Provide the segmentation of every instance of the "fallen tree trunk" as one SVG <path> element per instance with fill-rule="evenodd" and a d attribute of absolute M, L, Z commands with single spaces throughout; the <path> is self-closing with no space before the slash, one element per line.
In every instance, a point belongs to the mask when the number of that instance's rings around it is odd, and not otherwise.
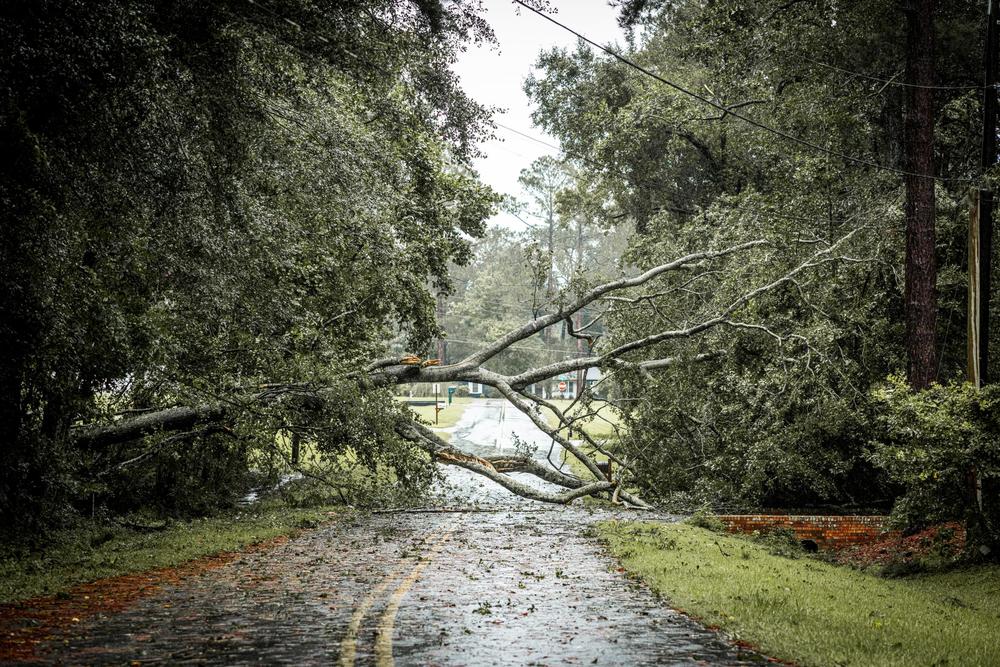
<path fill-rule="evenodd" d="M 834 251 L 860 230 L 855 229 L 771 282 L 746 291 L 721 310 L 683 327 L 620 343 L 615 346 L 510 376 L 491 371 L 483 365 L 506 349 L 598 302 L 616 303 L 657 298 L 646 294 L 633 299 L 612 296 L 618 292 L 636 288 L 673 271 L 696 271 L 715 260 L 765 245 L 764 241 L 751 241 L 722 250 L 693 253 L 653 268 L 640 275 L 598 285 L 549 314 L 542 315 L 509 332 L 455 364 L 438 365 L 438 360 L 423 360 L 413 355 L 358 362 L 356 371 L 341 376 L 338 381 L 355 383 L 360 391 L 412 383 L 475 382 L 494 387 L 539 428 L 583 464 L 593 478 L 585 480 L 524 456 L 484 459 L 448 445 L 429 429 L 414 421 L 402 421 L 395 426 L 396 434 L 433 455 L 437 461 L 463 467 L 489 478 L 517 495 L 545 502 L 566 504 L 582 496 L 614 492 L 612 497 L 641 508 L 649 505 L 610 481 L 588 452 L 564 434 L 574 430 L 591 450 L 606 453 L 627 471 L 627 463 L 615 457 L 583 430 L 573 425 L 583 417 L 565 414 L 552 404 L 526 391 L 531 385 L 564 373 L 598 367 L 610 374 L 626 369 L 648 374 L 686 361 L 706 363 L 725 355 L 720 351 L 702 353 L 689 358 L 675 357 L 635 360 L 633 354 L 671 340 L 691 338 L 718 327 L 754 329 L 775 336 L 765 325 L 735 321 L 733 314 L 765 293 L 793 282 L 802 272 L 838 260 Z M 228 418 L 238 418 L 240 409 L 253 409 L 291 393 L 322 400 L 336 388 L 296 384 L 262 385 L 260 393 L 235 397 L 231 401 L 197 407 L 174 407 L 109 424 L 78 427 L 71 434 L 77 446 L 98 448 L 138 439 L 159 432 L 190 430 L 197 425 Z M 509 476 L 511 472 L 529 473 L 567 490 L 561 493 L 544 492 Z M 541 410 L 549 410 L 557 425 L 550 425 Z M 705 269 L 703 275 L 716 272 Z"/>
<path fill-rule="evenodd" d="M 222 420 L 226 413 L 226 406 L 222 403 L 212 405 L 205 405 L 197 407 L 175 407 L 148 413 L 132 418 L 106 425 L 89 426 L 73 429 L 72 436 L 74 441 L 79 447 L 96 449 L 123 442 L 127 442 L 160 432 L 189 430 L 198 424 Z"/>
<path fill-rule="evenodd" d="M 547 481 L 570 487 L 565 493 L 549 493 L 521 482 L 499 471 L 490 461 L 469 455 L 451 447 L 426 427 L 416 423 L 400 425 L 396 430 L 399 434 L 432 454 L 437 460 L 473 471 L 495 482 L 515 494 L 528 499 L 557 504 L 567 504 L 580 497 L 593 495 L 613 489 L 614 485 L 606 480 L 600 480 L 589 483 L 585 483 L 580 480 L 568 480 L 562 484 L 555 481 L 556 477 L 550 475 Z"/>

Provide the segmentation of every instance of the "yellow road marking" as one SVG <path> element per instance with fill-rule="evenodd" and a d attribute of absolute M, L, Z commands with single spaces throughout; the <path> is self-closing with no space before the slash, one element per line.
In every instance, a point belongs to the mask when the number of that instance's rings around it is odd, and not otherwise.
<path fill-rule="evenodd" d="M 341 643 L 340 658 L 340 667 L 353 667 L 356 658 L 358 635 L 360 628 L 365 616 L 378 597 L 384 592 L 405 569 L 410 563 L 404 559 L 391 571 L 385 577 L 382 582 L 368 593 L 352 614 L 346 633 Z M 432 534 L 424 541 L 424 547 L 429 545 L 433 548 L 448 535 Z"/>
<path fill-rule="evenodd" d="M 413 569 L 392 594 L 377 627 L 378 633 L 375 643 L 375 654 L 377 667 L 393 667 L 392 640 L 395 619 L 403 598 L 418 579 L 421 573 L 440 551 L 451 536 L 453 531 L 449 531 L 442 536 L 424 558 Z"/>

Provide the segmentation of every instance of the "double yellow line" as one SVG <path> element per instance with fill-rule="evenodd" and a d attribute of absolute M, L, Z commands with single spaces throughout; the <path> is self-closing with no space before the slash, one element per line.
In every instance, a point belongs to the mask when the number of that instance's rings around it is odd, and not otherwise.
<path fill-rule="evenodd" d="M 392 650 L 392 638 L 395 620 L 402 600 L 419 578 L 421 573 L 440 552 L 453 533 L 450 531 L 433 533 L 424 541 L 424 547 L 429 547 L 428 551 L 420 555 L 417 562 L 388 598 L 388 602 L 376 626 L 375 655 L 377 667 L 390 667 L 394 665 Z M 377 600 L 412 563 L 404 559 L 374 588 L 368 593 L 354 611 L 348 625 L 347 631 L 341 643 L 340 652 L 340 667 L 352 667 L 355 663 L 360 629 L 366 615 Z"/>

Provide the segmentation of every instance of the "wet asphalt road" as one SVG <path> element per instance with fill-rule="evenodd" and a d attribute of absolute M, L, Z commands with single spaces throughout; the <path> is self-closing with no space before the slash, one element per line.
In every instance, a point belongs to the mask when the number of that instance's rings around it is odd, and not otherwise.
<path fill-rule="evenodd" d="M 50 661 L 77 664 L 177 664 L 550 665 L 743 664 L 760 661 L 672 610 L 643 587 L 627 579 L 586 530 L 594 521 L 617 516 L 610 511 L 590 512 L 579 507 L 555 508 L 527 501 L 514 502 L 479 481 L 464 478 L 460 472 L 448 476 L 469 501 L 490 506 L 488 511 L 389 513 L 344 518 L 268 550 L 245 554 L 227 565 L 165 587 L 120 612 L 77 624 L 72 635 L 46 645 Z M 475 436 L 481 444 L 491 432 L 482 422 L 492 419 L 498 429 L 497 406 L 486 404 L 470 410 L 454 430 L 453 439 Z M 516 416 L 502 427 L 537 439 Z"/>

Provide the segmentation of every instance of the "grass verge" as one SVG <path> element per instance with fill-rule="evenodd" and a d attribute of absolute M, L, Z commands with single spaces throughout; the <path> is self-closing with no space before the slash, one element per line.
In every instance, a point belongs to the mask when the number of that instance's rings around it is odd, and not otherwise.
<path fill-rule="evenodd" d="M 740 537 L 716 534 L 702 528 L 679 524 L 662 525 L 631 522 L 604 522 L 597 528 L 602 539 L 629 573 L 642 579 L 677 608 L 760 649 L 764 654 L 805 665 L 992 665 L 1000 661 L 1000 565 L 890 580 L 808 558 L 787 558 L 771 554 L 765 546 Z"/>
<path fill-rule="evenodd" d="M 283 507 L 253 508 L 229 515 L 183 522 L 172 522 L 157 530 L 139 530 L 115 523 L 87 522 L 56 534 L 44 550 L 33 551 L 7 546 L 0 548 L 0 604 L 33 597 L 63 593 L 75 585 L 99 579 L 165 567 L 173 567 L 202 556 L 240 549 L 248 545 L 313 527 L 330 518 L 333 507 L 294 508 Z"/>
<path fill-rule="evenodd" d="M 595 439 L 609 438 L 615 435 L 615 426 L 620 425 L 620 418 L 616 410 L 605 404 L 601 404 L 605 406 L 600 411 L 599 416 L 583 420 L 577 424 Z M 574 403 L 571 399 L 549 399 L 549 402 L 556 406 L 559 410 L 565 413 Z M 559 423 L 555 415 L 550 411 L 543 409 L 543 413 L 551 426 L 555 426 Z M 581 411 L 581 407 L 579 405 L 567 416 L 571 416 Z M 566 434 L 567 430 L 565 428 L 562 433 Z M 595 402 L 595 406 L 600 404 Z"/>
<path fill-rule="evenodd" d="M 600 411 L 600 417 L 591 417 L 576 424 L 592 438 L 599 441 L 615 436 L 615 426 L 619 425 L 620 419 L 616 410 L 607 407 Z M 578 476 L 589 479 L 591 475 L 585 466 L 572 455 L 564 451 L 563 458 L 572 473 Z M 570 399 L 548 399 L 551 403 L 565 413 L 573 405 L 574 401 Z M 601 454 L 585 443 L 580 446 L 587 453 L 597 462 L 607 462 L 607 457 Z M 554 426 L 558 425 L 558 420 L 554 414 L 547 410 L 542 410 L 549 425 Z M 580 437 L 569 433 L 569 429 L 562 429 L 560 434 L 575 438 Z M 571 416 L 581 409 L 578 404 L 576 409 L 567 416 Z"/>
<path fill-rule="evenodd" d="M 437 414 L 437 425 L 435 421 L 434 405 L 409 405 L 410 409 L 431 425 L 432 428 L 439 429 L 452 427 L 459 421 L 466 408 L 474 401 L 481 400 L 467 397 L 454 397 L 451 405 L 447 404 L 447 399 L 443 397 L 442 401 L 447 406 Z M 446 440 L 450 434 L 442 432 L 441 437 Z M 410 402 L 404 399 L 399 399 L 406 404 Z M 412 399 L 424 401 L 432 399 Z"/>

